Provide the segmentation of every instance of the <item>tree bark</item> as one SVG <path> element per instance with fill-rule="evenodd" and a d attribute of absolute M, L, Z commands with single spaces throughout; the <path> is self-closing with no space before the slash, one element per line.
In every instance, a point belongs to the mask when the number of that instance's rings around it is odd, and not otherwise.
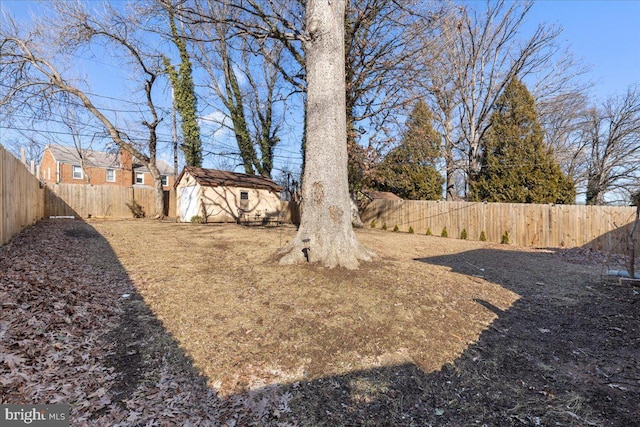
<path fill-rule="evenodd" d="M 454 150 L 454 144 L 452 140 L 453 125 L 450 119 L 447 119 L 444 124 L 445 131 L 443 136 L 444 140 L 444 146 L 443 155 L 445 162 L 445 201 L 453 201 L 456 199 L 455 186 L 455 173 L 456 167 L 453 150 Z"/>
<path fill-rule="evenodd" d="M 153 178 L 155 191 L 155 212 L 151 212 L 150 215 L 152 217 L 158 219 L 164 218 L 164 192 L 161 178 L 161 174 L 154 159 L 153 161 L 149 162 L 148 167 L 150 174 Z"/>
<path fill-rule="evenodd" d="M 307 126 L 306 159 L 302 191 L 302 204 L 301 223 L 295 238 L 285 250 L 286 254 L 280 260 L 280 264 L 291 264 L 303 262 L 318 262 L 330 268 L 339 266 L 351 269 L 358 268 L 360 260 L 371 260 L 375 255 L 362 246 L 356 238 L 351 224 L 350 197 L 348 189 L 345 83 L 344 22 L 345 0 L 309 0 L 306 5 L 306 23 L 307 37 L 305 41 L 307 84 Z"/>

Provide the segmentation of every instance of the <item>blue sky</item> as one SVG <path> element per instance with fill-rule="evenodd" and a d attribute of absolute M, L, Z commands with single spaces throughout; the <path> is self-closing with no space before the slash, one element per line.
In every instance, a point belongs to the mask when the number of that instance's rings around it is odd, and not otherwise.
<path fill-rule="evenodd" d="M 631 0 L 621 1 L 592 1 L 542 0 L 535 3 L 528 18 L 531 23 L 545 22 L 559 25 L 564 29 L 560 39 L 570 46 L 576 57 L 582 59 L 585 65 L 591 66 L 591 71 L 584 76 L 595 83 L 591 94 L 594 100 L 601 100 L 611 95 L 623 93 L 629 85 L 640 82 L 640 1 Z"/>
<path fill-rule="evenodd" d="M 541 0 L 535 3 L 528 17 L 528 25 L 530 29 L 543 22 L 559 25 L 564 29 L 561 38 L 562 43 L 569 46 L 577 58 L 592 68 L 583 78 L 595 83 L 590 93 L 593 102 L 602 101 L 608 96 L 623 93 L 629 85 L 640 82 L 640 1 L 593 1 Z M 81 69 L 90 76 L 93 91 L 101 94 L 118 96 L 110 86 L 114 86 L 113 79 L 121 68 L 117 65 L 110 64 L 108 53 L 96 63 L 84 65 Z M 280 168 L 288 162 L 294 166 L 300 159 L 298 144 L 299 134 L 297 126 L 293 124 L 285 129 L 286 135 L 282 135 L 283 143 L 290 139 L 289 144 L 282 144 L 276 151 Z M 36 2 L 25 0 L 0 0 L 0 5 L 10 11 L 20 19 L 28 19 L 28 9 L 37 10 L 43 7 Z M 226 151 L 233 149 L 234 141 L 229 138 L 228 142 L 220 141 Z M 171 155 L 168 151 L 161 156 L 167 160 L 171 160 Z M 4 130 L 0 129 L 0 142 L 7 134 Z M 482 7 L 483 1 L 477 0 L 477 6 Z M 212 111 L 204 111 L 204 115 L 215 113 Z M 294 111 L 289 111 L 287 115 L 298 114 Z"/>

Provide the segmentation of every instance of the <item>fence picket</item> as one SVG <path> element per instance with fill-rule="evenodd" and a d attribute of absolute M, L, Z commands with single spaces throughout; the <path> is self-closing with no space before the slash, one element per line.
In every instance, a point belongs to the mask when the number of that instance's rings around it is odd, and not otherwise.
<path fill-rule="evenodd" d="M 429 229 L 438 236 L 446 226 L 451 238 L 459 238 L 462 229 L 467 229 L 468 240 L 478 240 L 482 230 L 490 242 L 500 242 L 504 232 L 508 230 L 511 244 L 523 246 L 548 247 L 572 247 L 581 246 L 610 252 L 625 253 L 627 249 L 627 240 L 635 214 L 635 207 L 556 205 L 538 205 L 429 201 L 373 200 L 362 213 L 362 221 L 369 226 L 374 219 L 378 228 L 386 223 L 390 231 L 396 225 L 403 231 L 408 231 L 412 226 L 416 233 L 423 234 Z M 135 199 L 149 215 L 155 211 L 155 194 L 153 188 L 140 188 L 70 184 L 55 184 L 42 189 L 38 180 L 23 164 L 0 145 L 0 245 L 4 244 L 26 227 L 47 216 L 67 215 L 118 218 L 129 218 L 133 215 L 126 205 Z M 172 189 L 168 194 L 169 206 L 169 216 L 175 216 L 176 196 Z M 283 205 L 286 216 L 292 218 L 299 215 L 297 208 Z"/>
<path fill-rule="evenodd" d="M 1 145 L 0 146 L 0 246 L 6 243 L 25 228 L 41 219 L 44 214 L 44 193 L 37 178 L 31 174 L 28 168 Z"/>
<path fill-rule="evenodd" d="M 462 229 L 466 228 L 469 240 L 479 240 L 480 232 L 485 231 L 488 241 L 499 243 L 504 233 L 509 231 L 510 243 L 521 246 L 546 247 L 586 247 L 616 253 L 625 253 L 628 234 L 635 214 L 635 207 L 563 205 L 550 205 L 430 201 L 373 200 L 365 209 L 362 215 L 363 222 L 368 225 L 374 220 L 379 228 L 386 222 L 390 231 L 396 223 L 400 230 L 406 231 L 411 226 L 422 235 L 429 227 L 434 235 L 439 235 L 446 226 L 450 237 L 459 239 Z"/>

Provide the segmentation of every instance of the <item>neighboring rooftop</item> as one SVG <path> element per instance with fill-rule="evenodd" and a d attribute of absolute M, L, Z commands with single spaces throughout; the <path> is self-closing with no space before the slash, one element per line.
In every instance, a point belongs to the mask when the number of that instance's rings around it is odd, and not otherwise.
<path fill-rule="evenodd" d="M 173 166 L 171 166 L 165 161 L 161 159 L 156 159 L 156 165 L 159 171 L 163 175 L 173 175 L 174 170 Z M 136 158 L 134 158 L 133 163 L 133 170 L 139 172 L 149 172 L 149 169 L 145 166 L 140 164 L 140 161 Z"/>
<path fill-rule="evenodd" d="M 85 164 L 92 167 L 115 168 L 122 168 L 120 160 L 119 151 L 115 152 L 108 152 L 85 149 L 79 150 L 74 146 L 67 146 L 56 144 L 52 144 L 48 146 L 55 160 L 61 163 L 68 164 L 74 164 L 79 165 L 83 162 L 80 156 L 81 151 Z M 161 174 L 166 175 L 173 175 L 173 168 L 167 162 L 161 159 L 157 159 L 156 164 Z M 149 172 L 148 168 L 142 165 L 138 159 L 134 158 L 133 163 L 133 170 L 141 172 Z"/>
<path fill-rule="evenodd" d="M 279 192 L 284 189 L 269 178 L 258 175 L 251 175 L 233 172 L 193 167 L 188 167 L 184 168 L 176 183 L 180 182 L 182 177 L 185 173 L 189 173 L 198 183 L 203 186 L 213 187 L 222 186 L 264 189 L 275 192 Z"/>
<path fill-rule="evenodd" d="M 83 159 L 85 164 L 96 167 L 117 168 L 121 167 L 120 164 L 118 153 L 114 152 L 106 152 L 84 149 L 80 151 L 82 154 L 82 160 L 78 149 L 73 146 L 67 146 L 55 144 L 48 145 L 48 147 L 55 160 L 61 163 L 68 164 L 81 164 Z"/>
<path fill-rule="evenodd" d="M 371 199 L 375 199 L 396 200 L 402 200 L 400 197 L 390 192 L 380 191 L 363 191 L 364 194 Z"/>

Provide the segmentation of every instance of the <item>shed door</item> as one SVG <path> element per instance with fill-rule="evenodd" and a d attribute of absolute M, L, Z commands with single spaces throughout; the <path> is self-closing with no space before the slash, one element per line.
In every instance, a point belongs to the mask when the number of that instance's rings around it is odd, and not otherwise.
<path fill-rule="evenodd" d="M 194 186 L 181 187 L 179 196 L 180 204 L 180 217 L 181 221 L 185 222 L 189 222 L 193 216 L 199 215 L 198 190 L 198 185 Z"/>

